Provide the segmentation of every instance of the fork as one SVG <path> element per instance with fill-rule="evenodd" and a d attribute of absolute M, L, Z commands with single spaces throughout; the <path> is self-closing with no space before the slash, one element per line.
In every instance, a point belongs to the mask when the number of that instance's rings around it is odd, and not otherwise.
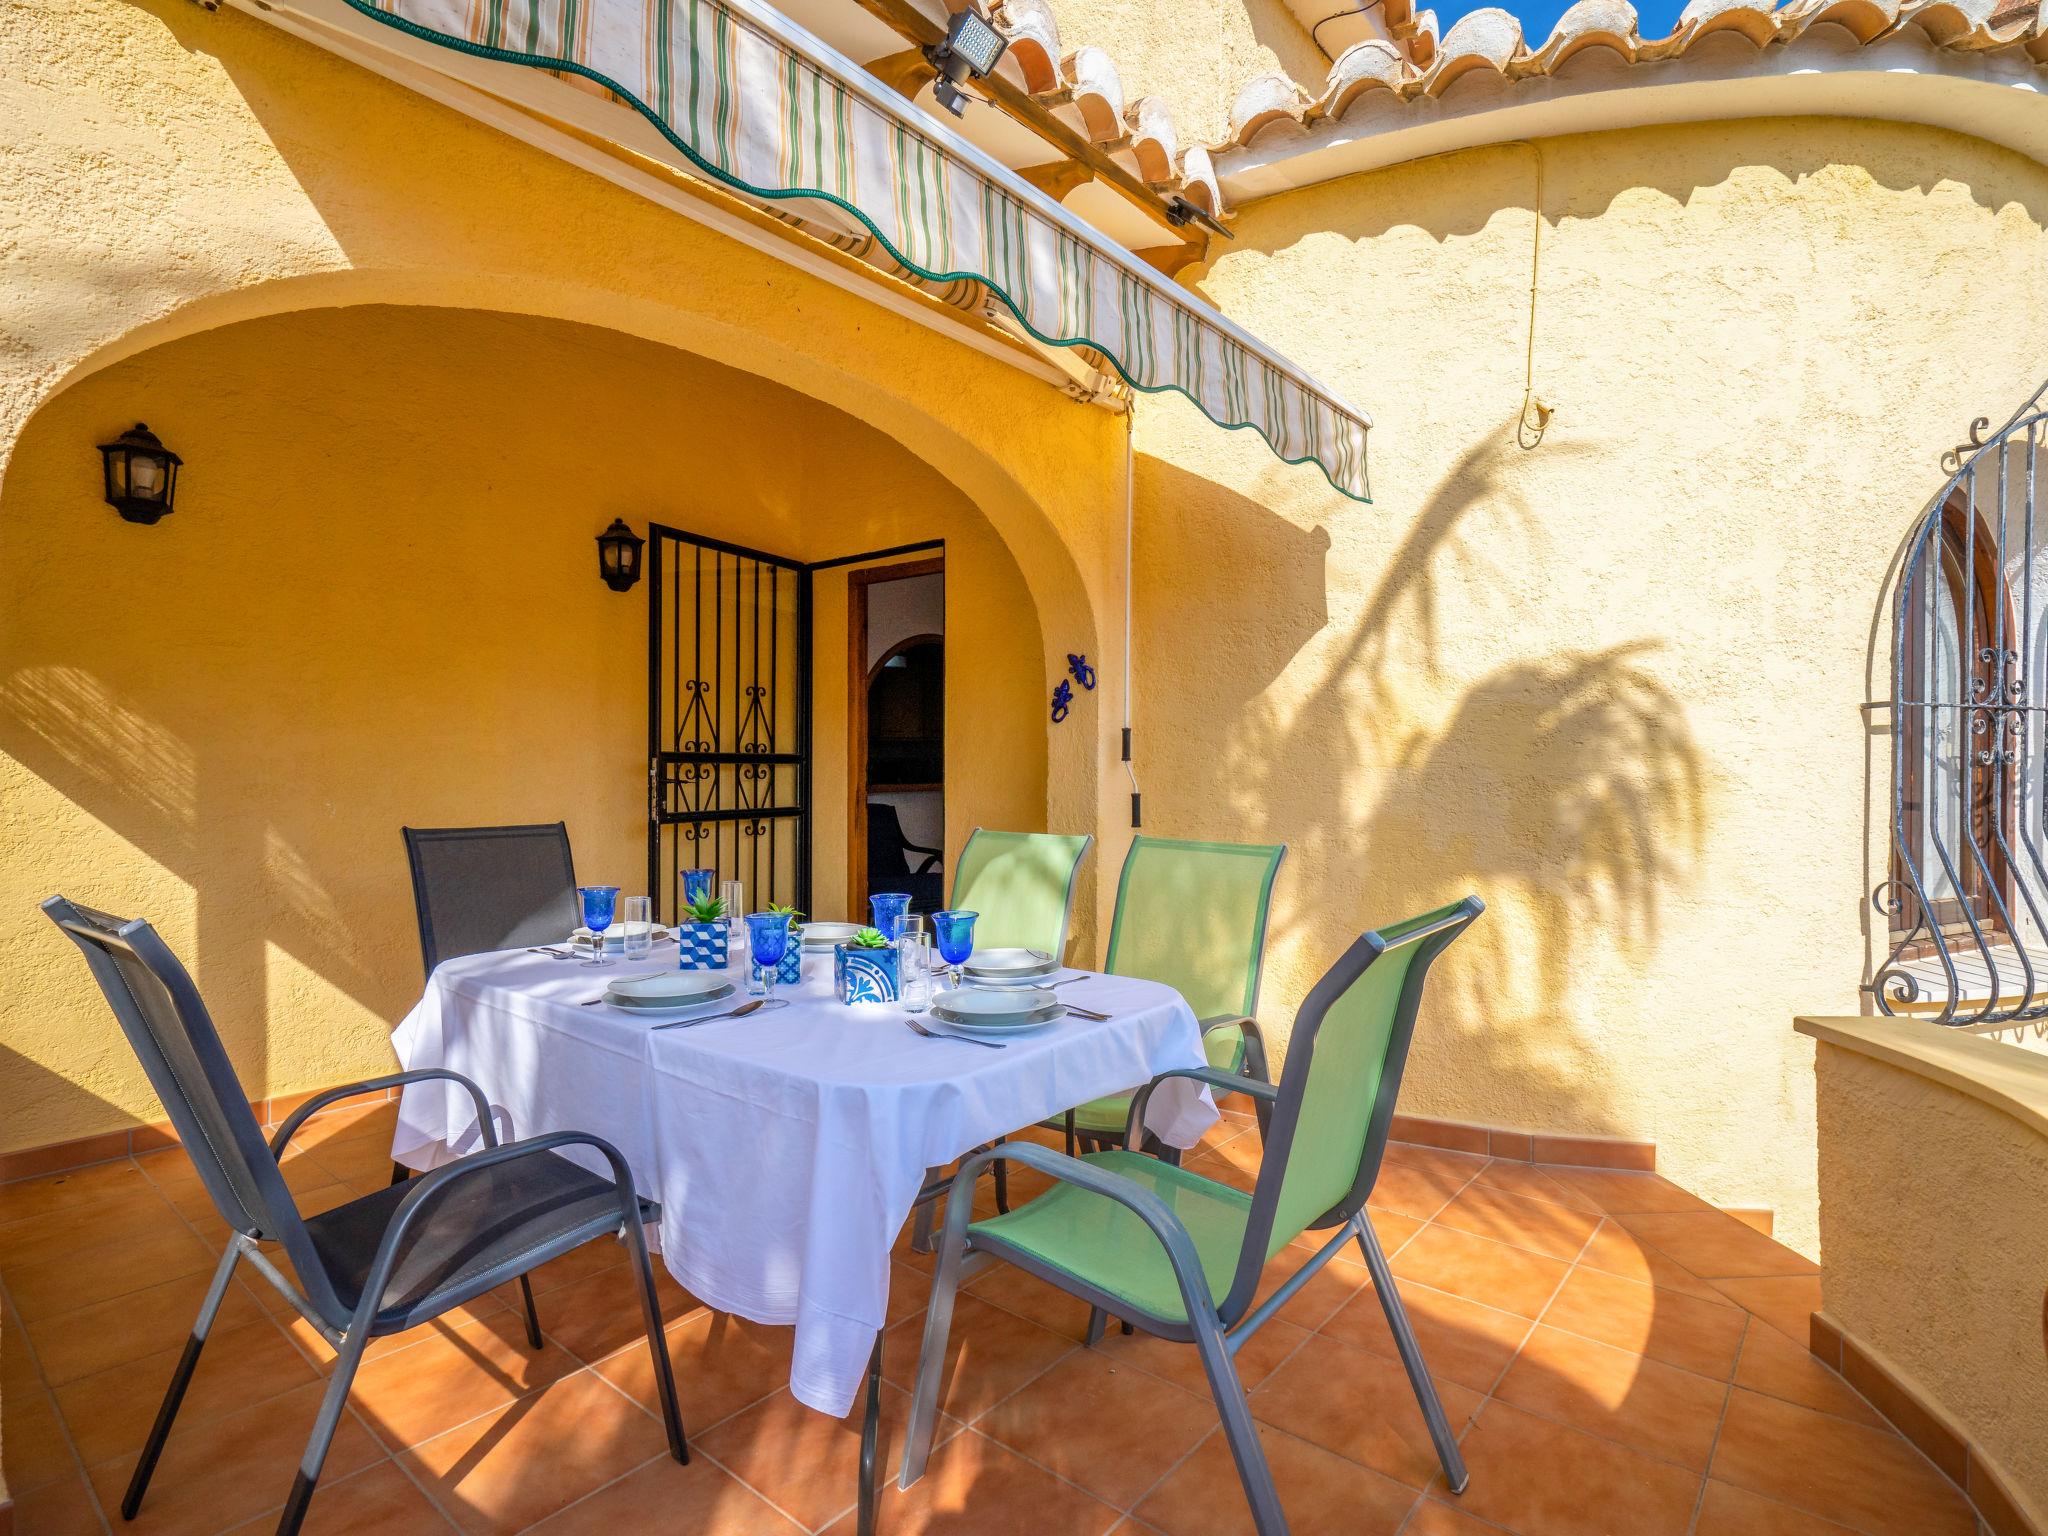
<path fill-rule="evenodd" d="M 906 1016 L 904 1022 L 917 1034 L 926 1038 L 936 1040 L 949 1040 L 996 1049 L 1006 1048 L 1005 1043 L 956 1034 L 935 1032 L 918 1023 L 916 1019 Z"/>

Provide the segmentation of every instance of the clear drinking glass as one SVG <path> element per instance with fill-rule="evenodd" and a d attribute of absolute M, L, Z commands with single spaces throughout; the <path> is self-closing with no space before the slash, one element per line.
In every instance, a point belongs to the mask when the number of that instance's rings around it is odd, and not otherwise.
<path fill-rule="evenodd" d="M 908 1013 L 917 1014 L 925 1012 L 932 1003 L 932 986 L 927 964 L 926 945 L 921 917 L 913 914 L 903 917 L 897 943 L 898 971 L 898 998 Z"/>
<path fill-rule="evenodd" d="M 719 894 L 724 903 L 724 921 L 727 926 L 729 949 L 728 965 L 735 963 L 739 957 L 732 953 L 745 929 L 743 919 L 745 908 L 743 883 L 735 878 L 721 882 Z"/>
<path fill-rule="evenodd" d="M 590 967 L 608 966 L 612 963 L 605 957 L 603 935 L 613 922 L 615 907 L 620 887 L 613 885 L 577 887 L 584 925 L 592 932 L 592 958 L 582 963 Z"/>
<path fill-rule="evenodd" d="M 788 913 L 758 913 L 747 916 L 746 923 L 754 973 L 762 982 L 761 997 L 773 998 L 777 969 L 786 952 L 789 941 L 790 917 Z"/>
<path fill-rule="evenodd" d="M 645 896 L 637 896 L 623 899 L 621 913 L 623 954 L 629 960 L 642 959 L 652 952 L 653 940 L 653 923 L 652 898 Z"/>

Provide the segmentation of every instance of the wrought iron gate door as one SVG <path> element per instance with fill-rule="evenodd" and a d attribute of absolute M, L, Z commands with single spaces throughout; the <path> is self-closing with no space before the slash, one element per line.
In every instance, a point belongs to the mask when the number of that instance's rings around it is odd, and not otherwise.
<path fill-rule="evenodd" d="M 681 869 L 702 866 L 744 883 L 746 901 L 755 911 L 771 900 L 809 908 L 811 879 L 810 746 L 811 571 L 800 562 L 655 525 L 649 528 L 649 777 L 650 785 L 649 884 L 662 922 L 680 914 Z"/>

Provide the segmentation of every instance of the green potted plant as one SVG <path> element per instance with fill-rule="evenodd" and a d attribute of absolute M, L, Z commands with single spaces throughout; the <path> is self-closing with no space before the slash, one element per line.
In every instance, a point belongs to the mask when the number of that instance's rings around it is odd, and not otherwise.
<path fill-rule="evenodd" d="M 835 946 L 835 989 L 841 1003 L 872 1002 L 896 1002 L 899 996 L 898 951 L 876 928 L 863 927 L 849 940 Z"/>
<path fill-rule="evenodd" d="M 685 904 L 683 920 L 676 925 L 679 953 L 679 968 L 686 970 L 722 970 L 727 968 L 729 960 L 729 939 L 726 905 L 722 897 L 706 895 Z"/>

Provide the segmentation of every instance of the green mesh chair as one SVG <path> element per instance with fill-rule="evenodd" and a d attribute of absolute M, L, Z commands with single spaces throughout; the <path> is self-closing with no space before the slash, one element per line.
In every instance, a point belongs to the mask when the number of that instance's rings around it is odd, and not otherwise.
<path fill-rule="evenodd" d="M 1021 947 L 1043 950 L 1057 960 L 1064 960 L 1072 902 L 1079 870 L 1093 842 L 1093 836 L 1006 832 L 977 828 L 967 841 L 956 868 L 952 908 L 978 912 L 974 938 L 978 948 Z"/>
<path fill-rule="evenodd" d="M 1269 905 L 1285 847 L 1139 837 L 1134 838 L 1123 866 L 1104 970 L 1111 974 L 1144 978 L 1174 987 L 1201 1021 L 1207 1058 L 1214 1067 L 1266 1081 L 1269 1077 L 1263 1041 L 1254 1018 L 1260 988 Z M 1068 1153 L 1122 1145 L 1130 1104 L 1129 1092 L 1093 1100 L 1046 1124 L 1069 1133 Z"/>
<path fill-rule="evenodd" d="M 1359 1244 L 1451 1490 L 1463 1492 L 1467 1470 L 1364 1207 L 1377 1176 L 1429 966 L 1483 909 L 1476 897 L 1362 936 L 1313 989 L 1300 1009 L 1278 1088 L 1210 1066 L 1167 1073 L 1136 1094 L 1129 1124 L 1137 1126 L 1156 1082 L 1179 1076 L 1266 1100 L 1273 1106 L 1264 1162 L 1251 1195 L 1134 1151 L 1114 1150 L 1076 1159 L 1033 1143 L 1007 1142 L 964 1161 L 949 1196 L 900 1480 L 905 1489 L 922 1477 L 929 1456 L 955 1295 L 968 1254 L 1006 1261 L 1154 1335 L 1196 1345 L 1260 1536 L 1284 1536 L 1287 1526 L 1233 1361 L 1238 1349 L 1350 1241 Z M 1022 1163 L 1058 1180 L 1047 1193 L 1007 1214 L 971 1222 L 971 1188 L 982 1167 L 995 1159 Z M 1304 1231 L 1333 1229 L 1332 1237 L 1263 1302 L 1253 1306 L 1263 1267 Z"/>

